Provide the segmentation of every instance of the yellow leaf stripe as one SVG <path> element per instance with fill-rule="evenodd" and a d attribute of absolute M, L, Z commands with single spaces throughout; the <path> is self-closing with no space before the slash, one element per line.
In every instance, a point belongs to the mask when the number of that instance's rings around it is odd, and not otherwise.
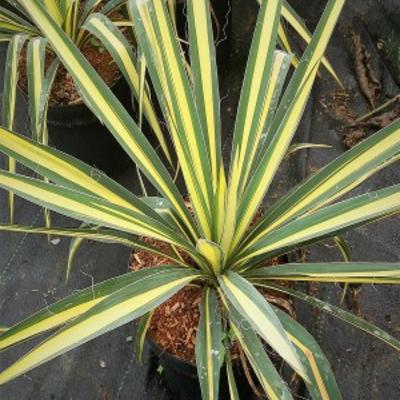
<path fill-rule="evenodd" d="M 63 22 L 63 16 L 57 0 L 42 0 L 44 5 L 45 5 L 47 11 L 57 23 L 61 26 Z"/>

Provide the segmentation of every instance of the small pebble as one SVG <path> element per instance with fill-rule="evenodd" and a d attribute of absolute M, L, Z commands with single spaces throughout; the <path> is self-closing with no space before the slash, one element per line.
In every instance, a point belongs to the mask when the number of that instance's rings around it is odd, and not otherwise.
<path fill-rule="evenodd" d="M 106 362 L 104 360 L 100 360 L 99 363 L 100 367 L 102 368 L 106 368 Z"/>
<path fill-rule="evenodd" d="M 59 244 L 61 240 L 58 238 L 54 238 L 56 239 L 52 239 L 51 242 L 53 245 L 58 245 Z"/>

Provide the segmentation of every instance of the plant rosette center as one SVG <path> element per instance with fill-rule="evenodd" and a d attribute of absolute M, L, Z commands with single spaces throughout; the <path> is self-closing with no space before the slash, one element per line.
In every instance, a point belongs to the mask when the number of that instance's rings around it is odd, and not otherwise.
<path fill-rule="evenodd" d="M 168 300 L 157 308 L 153 312 L 146 336 L 163 350 L 176 357 L 190 364 L 195 365 L 196 361 L 195 350 L 196 338 L 200 317 L 200 306 L 202 294 L 202 283 L 193 282 L 180 290 Z M 164 265 L 170 265 L 174 263 L 167 258 L 147 252 L 143 250 L 135 250 L 131 255 L 129 268 L 135 272 L 147 268 L 152 268 Z M 279 307 L 293 316 L 295 315 L 293 303 L 286 295 L 260 288 L 259 291 L 269 302 Z M 143 241 L 167 253 L 171 251 L 170 247 L 165 243 L 146 238 L 142 238 Z M 240 353 L 237 341 L 231 345 L 232 357 L 233 361 L 239 361 Z M 275 258 L 265 263 L 265 266 L 272 266 L 281 264 L 285 257 Z M 193 264 L 189 257 L 184 254 L 180 254 L 187 264 Z M 289 283 L 283 282 L 279 283 L 286 285 Z"/>

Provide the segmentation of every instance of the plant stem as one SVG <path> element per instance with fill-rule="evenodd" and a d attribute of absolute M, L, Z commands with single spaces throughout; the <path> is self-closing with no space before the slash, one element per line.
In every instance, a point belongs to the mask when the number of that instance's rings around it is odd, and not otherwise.
<path fill-rule="evenodd" d="M 355 123 L 359 123 L 369 118 L 378 113 L 389 106 L 394 103 L 400 99 L 400 94 L 397 95 L 380 106 L 374 109 L 368 113 L 355 120 Z"/>

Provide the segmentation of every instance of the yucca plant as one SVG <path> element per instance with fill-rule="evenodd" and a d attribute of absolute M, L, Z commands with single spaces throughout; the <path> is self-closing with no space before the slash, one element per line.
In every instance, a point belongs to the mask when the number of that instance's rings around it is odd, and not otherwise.
<path fill-rule="evenodd" d="M 140 103 L 140 118 L 144 117 L 148 122 L 171 166 L 172 159 L 162 131 L 157 113 L 153 106 L 146 83 L 142 78 L 140 56 L 131 42 L 129 32 L 132 28 L 130 21 L 123 17 L 126 0 L 41 0 L 40 2 L 55 22 L 80 50 L 93 43 L 103 52 L 105 47 L 113 58 L 130 87 L 132 94 Z M 15 112 L 15 104 L 19 74 L 22 63 L 21 55 L 24 48 L 26 52 L 27 95 L 31 124 L 32 138 L 42 144 L 48 145 L 47 116 L 49 99 L 57 71 L 60 67 L 60 61 L 51 45 L 43 35 L 33 19 L 29 16 L 29 11 L 22 3 L 11 0 L 6 0 L 13 8 L 0 7 L 0 41 L 8 42 L 8 50 L 6 55 L 2 112 L 2 125 L 13 131 Z M 14 196 L 10 193 L 9 198 L 10 222 L 13 222 Z M 8 170 L 14 173 L 16 168 L 15 161 L 11 157 L 8 161 Z M 54 59 L 50 66 L 46 67 L 46 53 Z M 50 225 L 49 214 L 45 221 Z"/>
<path fill-rule="evenodd" d="M 220 101 L 210 17 L 207 0 L 188 1 L 188 13 L 191 75 L 189 75 L 164 0 L 129 0 L 129 6 L 139 45 L 142 51 L 180 163 L 190 208 L 162 162 L 134 121 L 82 56 L 78 49 L 39 1 L 19 0 L 77 82 L 85 100 L 109 129 L 159 193 L 160 198 L 139 198 L 103 174 L 93 179 L 90 167 L 71 157 L 4 129 L 0 131 L 0 151 L 49 179 L 50 183 L 0 170 L 0 186 L 30 201 L 93 225 L 74 229 L 1 225 L 3 230 L 61 235 L 117 243 L 161 255 L 171 260 L 172 264 L 128 273 L 96 285 L 49 306 L 0 334 L 0 349 L 5 349 L 50 330 L 61 328 L 0 374 L 2 384 L 104 333 L 149 313 L 186 285 L 194 283 L 203 287 L 196 347 L 196 359 L 203 399 L 218 399 L 220 369 L 226 367 L 232 400 L 239 398 L 232 369 L 231 350 L 233 342 L 240 345 L 267 396 L 273 399 L 291 399 L 292 395 L 264 349 L 266 343 L 303 378 L 313 399 L 340 399 L 341 395 L 328 361 L 311 335 L 291 316 L 267 301 L 259 289 L 265 288 L 303 301 L 353 325 L 400 350 L 400 342 L 377 327 L 350 313 L 281 283 L 285 281 L 310 281 L 354 283 L 395 284 L 400 282 L 399 263 L 291 263 L 265 267 L 270 259 L 394 214 L 400 211 L 400 186 L 396 185 L 343 200 L 339 199 L 379 170 L 400 158 L 400 122 L 396 122 L 370 137 L 321 169 L 265 210 L 258 222 L 253 223 L 278 168 L 288 151 L 309 96 L 328 42 L 345 0 L 329 0 L 312 39 L 285 90 L 281 93 L 291 59 L 290 55 L 276 49 L 282 0 L 265 0 L 261 5 L 243 84 L 234 131 L 230 165 L 224 168 L 221 151 Z M 147 242 L 144 237 L 167 243 L 174 251 L 165 251 Z"/>

